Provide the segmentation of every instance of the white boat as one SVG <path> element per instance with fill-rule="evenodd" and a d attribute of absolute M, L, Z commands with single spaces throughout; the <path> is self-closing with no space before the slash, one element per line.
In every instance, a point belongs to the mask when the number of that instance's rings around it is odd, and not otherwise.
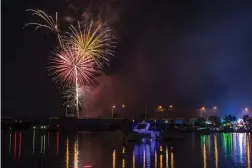
<path fill-rule="evenodd" d="M 127 139 L 130 141 L 140 141 L 157 140 L 180 140 L 184 139 L 182 133 L 178 132 L 164 132 L 164 131 L 159 129 L 147 122 L 141 122 L 143 123 L 138 123 L 137 125 L 133 127 L 132 131 L 129 135 L 128 133 Z"/>

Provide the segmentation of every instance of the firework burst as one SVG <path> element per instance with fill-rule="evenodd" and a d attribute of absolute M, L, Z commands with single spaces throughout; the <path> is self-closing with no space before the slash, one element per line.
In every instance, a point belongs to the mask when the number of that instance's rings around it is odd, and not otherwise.
<path fill-rule="evenodd" d="M 64 86 L 68 86 L 67 87 L 75 85 L 87 85 L 94 84 L 96 80 L 96 74 L 97 76 L 99 70 L 95 65 L 94 61 L 88 57 L 79 57 L 75 55 L 75 53 L 71 47 L 64 47 L 63 49 L 57 50 L 56 51 L 50 59 L 49 64 L 49 69 L 50 75 L 54 76 L 53 77 L 53 79 L 56 83 L 60 83 Z"/>
<path fill-rule="evenodd" d="M 58 21 L 58 13 L 56 12 L 55 20 L 54 21 L 53 17 L 47 14 L 44 11 L 40 10 L 28 9 L 25 11 L 32 12 L 32 15 L 38 16 L 44 23 L 42 23 L 34 22 L 25 24 L 24 28 L 25 27 L 29 25 L 35 25 L 36 27 L 35 26 L 35 31 L 40 28 L 46 28 L 55 33 L 56 33 L 59 41 L 60 45 L 62 45 L 62 38 L 60 34 L 61 30 L 60 32 Z"/>
<path fill-rule="evenodd" d="M 114 51 L 111 49 L 115 48 L 114 43 L 115 45 L 114 38 L 115 38 L 112 34 L 110 28 L 105 26 L 101 24 L 96 25 L 92 20 L 89 24 L 83 26 L 78 22 L 78 26 L 70 26 L 70 32 L 66 33 L 66 37 L 64 39 L 66 44 L 72 47 L 72 48 L 76 55 L 86 58 L 90 58 L 94 60 L 98 66 L 101 66 L 103 62 L 104 63 L 109 64 L 109 60 L 108 56 L 114 56 Z"/>
<path fill-rule="evenodd" d="M 79 106 L 82 106 L 82 100 L 85 96 L 86 92 L 81 89 L 80 90 L 80 86 L 86 86 L 91 85 L 97 83 L 96 77 L 99 73 L 103 63 L 109 64 L 109 57 L 115 55 L 113 50 L 115 42 L 114 41 L 115 37 L 113 36 L 110 28 L 100 23 L 91 21 L 89 24 L 83 24 L 83 25 L 78 22 L 77 26 L 70 25 L 70 32 L 64 32 L 60 31 L 58 21 L 58 15 L 56 11 L 55 21 L 53 17 L 47 14 L 43 10 L 38 10 L 28 9 L 32 14 L 38 16 L 42 22 L 42 23 L 35 22 L 26 24 L 25 26 L 30 25 L 36 25 L 35 30 L 43 27 L 57 34 L 58 39 L 60 46 L 55 50 L 54 54 L 50 57 L 49 66 L 49 74 L 53 76 L 53 80 L 57 83 L 60 83 L 63 89 L 67 88 L 64 93 L 64 97 L 67 98 L 67 102 L 71 105 L 76 107 L 76 113 L 79 118 Z"/>

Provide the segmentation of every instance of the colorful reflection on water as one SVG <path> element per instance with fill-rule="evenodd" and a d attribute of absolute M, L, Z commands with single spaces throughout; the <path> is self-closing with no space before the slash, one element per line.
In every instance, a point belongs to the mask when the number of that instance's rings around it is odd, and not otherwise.
<path fill-rule="evenodd" d="M 106 134 L 102 135 L 97 134 L 91 135 L 87 134 L 69 135 L 65 135 L 62 133 L 42 133 L 34 131 L 28 133 L 18 132 L 11 132 L 3 139 L 9 144 L 2 147 L 10 154 L 3 157 L 4 165 L 12 165 L 8 167 L 27 167 L 41 165 L 45 167 L 86 168 L 91 167 L 134 168 L 162 168 L 189 167 L 211 168 L 212 167 L 218 168 L 223 167 L 242 167 L 251 168 L 251 137 L 250 133 L 225 133 L 206 135 L 189 134 L 184 141 L 172 144 L 168 143 L 163 143 L 154 141 L 142 143 L 132 143 L 122 146 L 122 143 L 116 141 L 112 142 L 115 139 L 107 137 Z"/>
<path fill-rule="evenodd" d="M 205 135 L 201 135 L 200 139 L 201 141 L 201 146 L 202 160 L 203 166 L 204 168 L 209 167 L 207 164 L 210 159 L 211 154 L 207 154 L 207 152 L 211 151 L 214 151 L 214 154 L 215 168 L 219 168 L 219 160 L 230 160 L 230 163 L 232 163 L 234 167 L 246 167 L 250 168 L 251 166 L 251 161 L 250 163 L 251 157 L 251 137 L 250 133 L 220 133 L 222 134 Z M 208 146 L 207 148 L 207 144 L 211 144 Z M 212 150 L 212 146 L 213 146 L 213 150 Z"/>

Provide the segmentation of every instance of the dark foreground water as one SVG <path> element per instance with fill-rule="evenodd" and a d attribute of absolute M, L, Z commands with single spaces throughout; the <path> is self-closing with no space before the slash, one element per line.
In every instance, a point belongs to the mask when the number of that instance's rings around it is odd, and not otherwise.
<path fill-rule="evenodd" d="M 224 133 L 208 135 L 200 135 L 193 133 L 185 133 L 182 135 L 186 138 L 184 141 L 171 144 L 158 142 L 144 143 L 136 144 L 128 142 L 127 147 L 123 147 L 123 145 L 120 132 L 101 133 L 91 134 L 82 133 L 69 135 L 61 133 L 44 133 L 36 131 L 28 131 L 26 132 L 2 132 L 2 167 L 7 168 L 15 167 L 16 168 L 34 168 L 38 167 L 49 168 L 83 168 L 87 167 L 98 168 L 116 168 L 120 167 L 125 168 L 181 168 L 189 167 L 196 168 L 223 168 L 242 167 L 251 168 L 251 134 L 247 133 Z M 174 146 L 173 150 L 169 147 Z M 123 151 L 127 154 L 122 155 Z"/>

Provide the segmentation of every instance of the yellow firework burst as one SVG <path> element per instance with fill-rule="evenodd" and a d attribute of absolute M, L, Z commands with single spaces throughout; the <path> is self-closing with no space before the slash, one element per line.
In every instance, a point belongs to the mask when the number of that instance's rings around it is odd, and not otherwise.
<path fill-rule="evenodd" d="M 115 48 L 115 42 L 114 40 L 115 38 L 112 33 L 110 28 L 102 24 L 96 24 L 92 21 L 88 24 L 86 24 L 82 26 L 78 21 L 78 26 L 70 26 L 70 32 L 66 33 L 67 34 L 65 38 L 67 44 L 72 47 L 76 55 L 83 57 L 89 57 L 93 59 L 97 64 L 99 66 L 101 66 L 103 62 L 104 63 L 109 64 L 109 56 L 114 56 L 114 53 L 113 48 Z"/>

